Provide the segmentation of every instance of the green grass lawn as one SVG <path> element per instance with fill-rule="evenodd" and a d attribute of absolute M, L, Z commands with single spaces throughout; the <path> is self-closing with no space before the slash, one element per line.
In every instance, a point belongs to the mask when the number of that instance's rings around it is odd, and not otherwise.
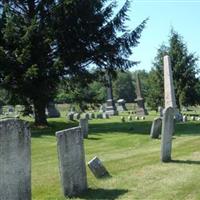
<path fill-rule="evenodd" d="M 149 139 L 149 133 L 153 116 L 148 116 L 145 121 L 135 121 L 122 123 L 119 117 L 115 117 L 105 120 L 97 119 L 89 121 L 89 138 L 84 140 L 86 156 L 86 162 L 96 156 L 100 158 L 112 176 L 113 177 L 101 180 L 95 178 L 87 167 L 88 184 L 89 190 L 78 199 L 152 199 L 181 199 L 200 199 L 200 122 L 188 122 L 185 124 L 180 123 L 176 125 L 176 133 L 173 138 L 173 151 L 172 155 L 173 161 L 169 163 L 164 164 L 160 162 L 160 139 L 155 140 Z M 49 120 L 50 127 L 45 129 L 32 129 L 32 199 L 37 200 L 64 200 L 61 189 L 59 176 L 58 163 L 56 144 L 55 132 L 64 129 L 77 125 L 77 122 L 68 122 L 64 117 L 62 118 Z"/>

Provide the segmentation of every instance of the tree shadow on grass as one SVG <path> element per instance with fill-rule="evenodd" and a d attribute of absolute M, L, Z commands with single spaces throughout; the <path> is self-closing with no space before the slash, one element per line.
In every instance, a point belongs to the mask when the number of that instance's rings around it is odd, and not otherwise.
<path fill-rule="evenodd" d="M 188 164 L 192 165 L 193 164 L 200 165 L 200 161 L 188 160 L 171 160 L 171 163 L 184 164 Z"/>
<path fill-rule="evenodd" d="M 179 136 L 184 135 L 188 135 L 193 136 L 200 135 L 200 123 L 177 123 L 175 129 L 175 135 Z"/>
<path fill-rule="evenodd" d="M 89 188 L 88 190 L 81 195 L 79 197 L 83 199 L 88 199 L 103 200 L 107 199 L 112 200 L 116 199 L 120 196 L 128 192 L 128 190 L 124 189 L 95 189 Z"/>
<path fill-rule="evenodd" d="M 109 133 L 121 133 L 136 134 L 149 135 L 152 121 L 134 121 L 132 122 L 127 122 L 121 123 L 123 122 L 117 122 L 97 124 L 91 124 L 89 125 L 89 129 L 92 134 L 96 134 Z"/>
<path fill-rule="evenodd" d="M 32 126 L 31 129 L 31 136 L 33 137 L 50 136 L 55 136 L 55 134 L 57 131 L 64 130 L 70 128 L 75 127 L 79 125 L 78 122 L 74 121 L 76 122 L 71 121 L 73 122 L 68 122 L 67 124 L 67 122 L 51 121 L 49 124 L 49 126 L 44 128 L 37 128 Z"/>

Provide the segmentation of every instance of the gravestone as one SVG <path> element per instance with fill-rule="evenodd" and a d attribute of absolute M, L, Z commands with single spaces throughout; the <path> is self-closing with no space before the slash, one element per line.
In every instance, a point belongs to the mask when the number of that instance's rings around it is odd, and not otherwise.
<path fill-rule="evenodd" d="M 67 196 L 71 197 L 76 196 L 80 194 L 87 189 L 87 179 L 85 161 L 85 155 L 84 151 L 83 138 L 80 127 L 76 127 L 74 128 L 73 128 L 56 132 L 57 141 L 57 145 L 59 164 L 59 168 L 60 172 L 62 189 L 65 197 Z"/>
<path fill-rule="evenodd" d="M 72 112 L 68 113 L 68 115 L 67 115 L 69 120 L 73 121 L 74 119 L 74 113 L 70 113 Z"/>
<path fill-rule="evenodd" d="M 99 111 L 100 112 L 105 112 L 106 110 L 106 109 L 105 105 L 101 105 Z"/>
<path fill-rule="evenodd" d="M 95 118 L 95 114 L 93 113 L 89 113 L 89 119 L 94 119 Z"/>
<path fill-rule="evenodd" d="M 132 116 L 129 115 L 128 117 L 128 121 L 132 121 Z"/>
<path fill-rule="evenodd" d="M 118 113 L 117 109 L 115 105 L 115 102 L 113 98 L 112 83 L 111 77 L 108 73 L 107 78 L 108 83 L 107 90 L 107 95 L 106 108 L 105 112 L 109 115 L 118 115 Z"/>
<path fill-rule="evenodd" d="M 102 119 L 103 118 L 103 114 L 102 113 L 98 113 L 96 116 L 97 119 Z"/>
<path fill-rule="evenodd" d="M 118 112 L 122 112 L 127 110 L 125 103 L 125 100 L 123 99 L 119 99 L 117 102 L 117 110 Z"/>
<path fill-rule="evenodd" d="M 5 119 L 0 121 L 0 200 L 31 200 L 31 140 L 29 127 L 27 123 L 21 120 L 15 119 Z"/>
<path fill-rule="evenodd" d="M 195 121 L 196 120 L 195 116 L 191 116 L 191 121 Z"/>
<path fill-rule="evenodd" d="M 102 112 L 103 119 L 109 119 L 109 115 L 108 114 L 104 112 L 103 114 Z"/>
<path fill-rule="evenodd" d="M 123 116 L 121 116 L 121 121 L 124 122 L 125 122 L 125 117 Z"/>
<path fill-rule="evenodd" d="M 176 120 L 180 121 L 181 117 L 180 118 L 180 114 L 177 108 L 175 97 L 175 94 L 173 81 L 173 77 L 171 65 L 171 61 L 169 56 L 167 55 L 165 56 L 164 57 L 164 94 L 165 104 L 165 108 L 172 107 L 174 109 L 174 113 Z"/>
<path fill-rule="evenodd" d="M 53 102 L 50 102 L 47 107 L 46 112 L 47 117 L 50 118 L 59 118 L 60 117 L 60 113 L 59 110 L 58 110 Z"/>
<path fill-rule="evenodd" d="M 81 127 L 81 131 L 84 138 L 88 138 L 88 119 L 80 119 L 79 126 Z"/>
<path fill-rule="evenodd" d="M 137 74 L 136 77 L 136 91 L 137 99 L 136 97 L 135 101 L 137 104 L 136 110 L 136 114 L 139 116 L 148 115 L 148 113 L 145 107 L 144 100 L 143 96 L 142 95 L 141 84 L 139 76 L 139 74 Z"/>
<path fill-rule="evenodd" d="M 94 157 L 91 161 L 88 162 L 88 166 L 96 178 L 108 177 L 110 176 L 107 170 L 99 159 L 98 157 Z"/>
<path fill-rule="evenodd" d="M 183 122 L 187 122 L 187 116 L 185 114 L 183 117 Z"/>
<path fill-rule="evenodd" d="M 159 138 L 159 136 L 161 133 L 162 124 L 162 120 L 159 116 L 158 118 L 155 118 L 152 124 L 151 128 L 150 137 L 153 138 Z"/>
<path fill-rule="evenodd" d="M 161 161 L 166 162 L 170 161 L 171 159 L 172 140 L 172 136 L 174 131 L 174 109 L 171 107 L 169 107 L 165 109 L 164 112 L 162 124 L 162 128 L 161 143 Z"/>

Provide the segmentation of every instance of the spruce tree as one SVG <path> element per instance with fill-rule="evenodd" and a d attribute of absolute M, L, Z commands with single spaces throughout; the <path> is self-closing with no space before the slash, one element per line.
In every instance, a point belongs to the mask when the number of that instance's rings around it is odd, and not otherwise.
<path fill-rule="evenodd" d="M 111 73 L 118 69 L 126 69 L 136 64 L 127 58 L 133 53 L 131 47 L 137 46 L 142 31 L 146 23 L 145 19 L 134 31 L 128 31 L 125 24 L 128 18 L 127 14 L 130 4 L 128 0 L 115 16 L 114 9 L 116 5 L 113 1 L 99 0 L 58 0 L 54 1 L 34 0 L 19 1 L 13 0 L 5 0 L 0 3 L 3 10 L 1 17 L 3 23 L 0 27 L 1 28 L 0 61 L 1 86 L 12 92 L 16 96 L 25 104 L 29 103 L 34 105 L 35 115 L 35 124 L 40 125 L 46 125 L 47 123 L 45 112 L 45 108 L 48 103 L 54 96 L 59 82 L 64 79 L 70 79 L 70 82 L 77 81 L 81 82 L 81 86 L 85 86 L 95 79 L 89 69 L 90 64 L 95 65 L 101 74 L 108 70 Z"/>

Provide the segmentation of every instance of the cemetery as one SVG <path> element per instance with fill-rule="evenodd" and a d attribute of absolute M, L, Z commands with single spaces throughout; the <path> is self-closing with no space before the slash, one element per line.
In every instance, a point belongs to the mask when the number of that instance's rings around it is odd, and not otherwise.
<path fill-rule="evenodd" d="M 0 1 L 0 200 L 64 200 L 68 199 L 103 200 L 127 199 L 168 200 L 200 200 L 200 77 L 198 52 L 190 51 L 193 35 L 187 38 L 187 30 L 183 31 L 187 39 L 187 43 L 179 31 L 179 23 L 173 28 L 170 21 L 170 28 L 164 23 L 166 30 L 158 22 L 160 14 L 151 21 L 157 21 L 156 28 L 148 29 L 153 25 L 147 17 L 136 26 L 132 21 L 132 2 L 128 0 L 120 1 L 88 0 L 44 1 L 40 0 L 14 1 Z M 144 2 L 135 1 L 137 10 L 143 8 L 145 2 L 153 6 L 158 6 L 160 10 L 154 13 L 151 8 L 151 17 L 163 10 L 163 21 L 170 16 L 164 12 L 163 6 L 170 7 L 171 12 L 173 2 L 167 1 L 162 4 L 158 1 Z M 135 48 L 144 40 L 147 45 L 139 55 Z M 141 36 L 146 28 L 150 32 L 148 42 Z M 167 40 L 161 33 L 169 31 L 168 40 L 161 43 L 160 38 Z M 183 8 L 185 2 L 177 1 L 178 6 L 175 11 L 177 17 L 177 8 Z M 193 45 L 199 43 L 193 40 Z M 149 44 L 150 40 L 156 44 Z M 156 29 L 156 33 L 151 31 Z"/>

